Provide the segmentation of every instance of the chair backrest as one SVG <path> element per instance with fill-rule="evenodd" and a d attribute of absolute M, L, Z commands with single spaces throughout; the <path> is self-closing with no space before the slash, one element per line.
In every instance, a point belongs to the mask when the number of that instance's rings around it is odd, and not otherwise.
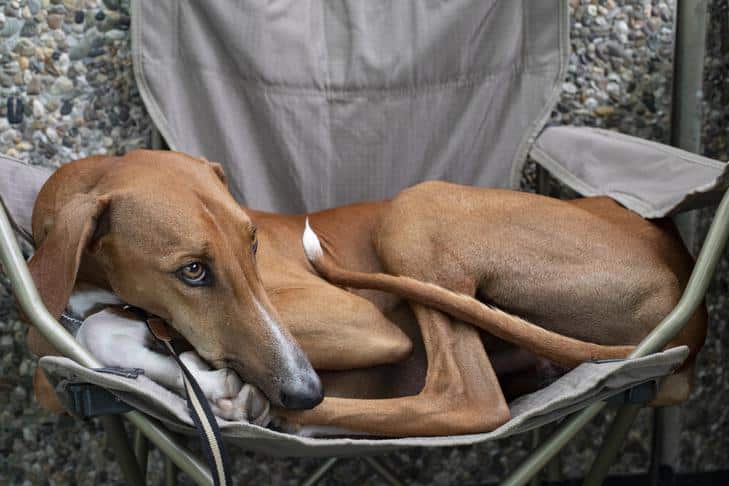
<path fill-rule="evenodd" d="M 322 0 L 280 3 L 260 0 L 188 2 L 158 0 L 154 2 L 134 1 L 132 14 L 134 69 L 147 108 L 170 147 L 224 163 L 234 195 L 247 205 L 262 209 L 290 212 L 309 211 L 364 200 L 388 198 L 406 186 L 428 179 L 440 179 L 483 186 L 516 186 L 527 150 L 555 103 L 567 63 L 568 33 L 566 0 L 460 0 L 437 2 L 390 0 L 329 2 Z"/>

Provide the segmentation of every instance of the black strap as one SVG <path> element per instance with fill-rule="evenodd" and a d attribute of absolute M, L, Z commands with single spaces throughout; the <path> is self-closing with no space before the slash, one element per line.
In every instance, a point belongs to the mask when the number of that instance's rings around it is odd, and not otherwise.
<path fill-rule="evenodd" d="M 178 356 L 168 336 L 163 336 L 154 328 L 159 327 L 149 322 L 155 320 L 157 325 L 161 320 L 149 316 L 144 310 L 127 305 L 126 309 L 135 313 L 138 317 L 146 322 L 151 333 L 160 344 L 164 347 L 177 363 L 183 373 L 188 409 L 198 433 L 206 459 L 210 467 L 213 477 L 213 481 L 216 486 L 232 486 L 230 475 L 230 464 L 216 419 L 205 396 L 191 373 Z"/>

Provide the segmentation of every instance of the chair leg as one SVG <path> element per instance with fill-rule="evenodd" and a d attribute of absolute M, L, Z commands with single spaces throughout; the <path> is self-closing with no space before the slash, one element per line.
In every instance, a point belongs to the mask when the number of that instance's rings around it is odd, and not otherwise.
<path fill-rule="evenodd" d="M 541 441 L 542 427 L 534 429 L 531 433 L 531 440 L 532 444 L 531 445 L 532 449 L 537 449 Z M 528 486 L 541 486 L 541 474 L 537 472 L 531 479 Z M 542 172 L 540 171 L 538 174 Z"/>
<path fill-rule="evenodd" d="M 164 461 L 164 482 L 165 486 L 175 486 L 177 483 L 177 468 L 169 457 L 165 456 Z"/>
<path fill-rule="evenodd" d="M 108 442 L 112 449 L 123 473 L 127 483 L 132 486 L 141 486 L 145 484 L 145 480 L 129 442 L 123 422 L 120 416 L 116 415 L 108 415 L 100 417 L 103 424 Z"/>
<path fill-rule="evenodd" d="M 543 470 L 533 476 L 529 483 L 532 486 L 540 486 L 546 478 L 546 482 L 551 483 L 562 481 L 561 472 L 561 461 L 560 454 L 558 451 L 555 456 L 545 465 Z M 544 437 L 550 435 L 556 431 L 556 427 L 548 425 L 537 428 L 532 431 L 532 448 L 537 449 L 543 440 Z"/>
<path fill-rule="evenodd" d="M 380 477 L 385 483 L 391 486 L 403 486 L 403 483 L 395 476 L 393 472 L 378 460 L 376 458 L 368 456 L 364 456 L 363 459 Z"/>
<path fill-rule="evenodd" d="M 546 472 L 547 482 L 551 483 L 555 483 L 563 481 L 562 470 L 562 465 L 561 456 L 559 453 L 546 465 Z"/>
<path fill-rule="evenodd" d="M 561 451 L 559 451 L 545 466 L 542 472 L 544 481 L 548 483 L 555 483 L 563 480 L 562 473 Z M 558 428 L 557 424 L 548 424 L 535 430 L 539 431 L 540 443 L 543 439 L 543 437 L 547 437 L 554 433 Z"/>
<path fill-rule="evenodd" d="M 653 429 L 652 452 L 648 484 L 652 486 L 657 486 L 662 479 L 662 475 L 674 473 L 673 468 L 678 461 L 680 453 L 680 432 L 681 428 L 680 417 L 680 408 L 676 406 L 655 408 L 653 414 Z"/>
<path fill-rule="evenodd" d="M 628 432 L 634 421 L 641 407 L 641 404 L 624 404 L 620 408 L 606 436 L 587 476 L 583 484 L 585 486 L 598 486 L 602 484 L 611 466 L 615 460 Z"/>
<path fill-rule="evenodd" d="M 557 455 L 565 445 L 595 417 L 606 405 L 604 400 L 593 404 L 579 412 L 574 414 L 552 434 L 502 481 L 500 486 L 523 486 L 551 460 Z"/>
<path fill-rule="evenodd" d="M 316 470 L 300 485 L 303 486 L 313 486 L 317 484 L 332 468 L 339 459 L 335 457 L 333 457 L 328 459 Z"/>
<path fill-rule="evenodd" d="M 142 475 L 146 478 L 149 450 L 149 442 L 139 429 L 135 429 L 134 436 L 134 442 L 133 446 L 135 455 L 141 471 Z"/>

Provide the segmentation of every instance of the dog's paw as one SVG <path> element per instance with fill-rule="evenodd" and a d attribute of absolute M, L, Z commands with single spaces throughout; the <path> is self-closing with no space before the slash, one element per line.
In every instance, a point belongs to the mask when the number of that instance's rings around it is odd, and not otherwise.
<path fill-rule="evenodd" d="M 198 383 L 206 398 L 213 401 L 223 398 L 233 398 L 237 396 L 243 387 L 243 383 L 235 372 L 228 368 L 224 368 L 213 370 L 193 351 L 188 351 L 180 354 L 180 359 L 187 367 L 190 372 Z M 182 375 L 180 372 L 180 383 L 182 379 Z"/>
<path fill-rule="evenodd" d="M 252 385 L 244 384 L 236 373 L 228 368 L 213 370 L 193 351 L 189 351 L 180 354 L 180 358 L 185 364 L 198 383 L 204 394 L 210 402 L 215 415 L 224 419 L 232 421 L 247 421 L 254 424 L 263 426 L 267 425 L 270 419 L 270 405 L 265 395 Z"/>
<path fill-rule="evenodd" d="M 216 415 L 227 420 L 236 421 L 247 421 L 256 425 L 265 426 L 269 423 L 271 418 L 270 409 L 270 403 L 263 394 L 256 388 L 248 384 L 244 384 L 237 395 L 231 398 L 220 398 L 214 401 Z"/>
<path fill-rule="evenodd" d="M 214 400 L 235 397 L 240 394 L 244 385 L 238 376 L 233 370 L 226 368 L 216 370 L 202 373 L 206 374 L 204 378 L 207 381 L 210 388 L 210 399 Z"/>

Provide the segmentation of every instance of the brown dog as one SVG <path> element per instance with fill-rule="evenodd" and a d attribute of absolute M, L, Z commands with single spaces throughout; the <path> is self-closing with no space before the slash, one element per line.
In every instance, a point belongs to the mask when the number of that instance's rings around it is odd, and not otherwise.
<path fill-rule="evenodd" d="M 59 315 L 69 297 L 78 268 L 78 279 L 113 290 L 125 301 L 163 317 L 215 367 L 229 366 L 263 391 L 274 404 L 288 408 L 310 408 L 320 401 L 320 384 L 291 335 L 326 382 L 327 396 L 315 409 L 298 412 L 280 411 L 291 424 L 324 426 L 391 436 L 452 434 L 490 431 L 510 418 L 508 407 L 491 361 L 508 364 L 528 352 L 568 368 L 588 359 L 624 356 L 674 307 L 687 281 L 693 263 L 669 222 L 650 223 L 604 197 L 565 202 L 525 193 L 464 187 L 440 182 L 425 183 L 406 190 L 391 201 L 353 205 L 308 215 L 314 232 L 307 233 L 307 257 L 300 241 L 307 217 L 278 215 L 240 208 L 225 190 L 220 167 L 178 153 L 137 151 L 120 158 L 97 157 L 71 163 L 56 172 L 42 190 L 34 211 L 33 232 L 39 247 L 30 267 L 47 306 Z M 660 402 L 673 404 L 688 397 L 693 362 L 705 336 L 706 314 L 702 308 L 672 345 L 688 344 L 692 353 L 680 372 L 662 385 Z M 532 363 L 513 363 L 503 372 L 516 383 L 533 372 Z M 523 320 L 484 304 L 521 316 Z"/>
<path fill-rule="evenodd" d="M 285 327 L 281 324 L 261 282 L 255 262 L 256 237 L 255 226 L 227 191 L 221 166 L 174 153 L 136 151 L 122 158 L 93 157 L 68 164 L 54 173 L 40 191 L 33 213 L 33 235 L 38 249 L 28 265 L 46 305 L 53 315 L 59 316 L 67 304 L 77 279 L 114 292 L 125 302 L 138 306 L 165 319 L 192 344 L 203 358 L 216 367 L 234 368 L 242 378 L 259 387 L 273 404 L 290 408 L 310 408 L 322 400 L 322 389 L 318 376 Z M 49 350 L 38 349 L 39 335 L 32 334 L 31 349 L 45 355 Z"/>

